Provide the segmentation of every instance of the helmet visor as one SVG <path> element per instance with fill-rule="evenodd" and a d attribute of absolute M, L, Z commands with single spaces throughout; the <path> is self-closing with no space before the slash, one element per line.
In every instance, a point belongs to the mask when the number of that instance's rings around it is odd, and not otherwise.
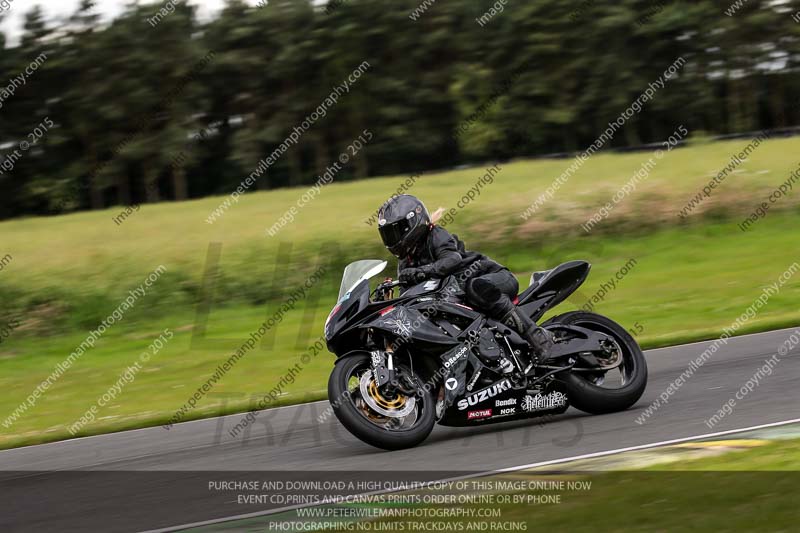
<path fill-rule="evenodd" d="M 408 219 L 402 219 L 379 227 L 379 232 L 385 246 L 390 249 L 395 248 L 401 243 L 411 228 L 410 223 Z"/>

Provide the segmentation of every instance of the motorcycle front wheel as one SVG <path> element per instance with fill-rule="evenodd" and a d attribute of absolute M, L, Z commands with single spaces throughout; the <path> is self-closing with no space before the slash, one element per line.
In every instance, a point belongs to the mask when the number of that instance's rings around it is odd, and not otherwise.
<path fill-rule="evenodd" d="M 371 359 L 368 353 L 356 353 L 345 357 L 336 363 L 328 383 L 329 402 L 338 420 L 355 436 L 367 444 L 386 450 L 398 450 L 415 446 L 427 438 L 435 425 L 434 400 L 431 392 L 419 387 L 413 387 L 414 395 L 408 395 L 398 391 L 387 393 L 379 389 L 372 375 Z M 405 365 L 399 364 L 396 369 L 398 381 L 402 383 L 405 389 L 411 389 L 413 384 L 425 383 Z"/>

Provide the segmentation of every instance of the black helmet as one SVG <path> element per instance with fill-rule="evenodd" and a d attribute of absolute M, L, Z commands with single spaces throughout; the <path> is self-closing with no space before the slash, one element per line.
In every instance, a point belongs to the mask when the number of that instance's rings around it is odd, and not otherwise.
<path fill-rule="evenodd" d="M 429 231 L 431 222 L 429 214 L 423 203 L 413 195 L 398 195 L 391 198 L 381 206 L 378 212 L 378 229 L 385 247 L 394 255 L 400 257 L 408 255 L 416 245 Z"/>

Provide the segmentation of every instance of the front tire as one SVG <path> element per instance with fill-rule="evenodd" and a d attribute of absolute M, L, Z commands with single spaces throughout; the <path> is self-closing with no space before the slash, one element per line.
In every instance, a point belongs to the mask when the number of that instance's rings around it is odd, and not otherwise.
<path fill-rule="evenodd" d="M 338 420 L 355 436 L 367 444 L 386 450 L 397 450 L 413 447 L 426 439 L 435 425 L 434 400 L 430 391 L 418 390 L 415 398 L 415 417 L 412 424 L 408 427 L 388 429 L 378 423 L 385 419 L 391 424 L 391 418 L 383 416 L 370 409 L 364 400 L 360 389 L 352 386 L 354 378 L 361 379 L 365 372 L 371 371 L 371 361 L 368 353 L 358 353 L 346 356 L 336 364 L 330 376 L 328 386 L 329 401 Z M 411 374 L 411 370 L 399 364 L 396 371 Z M 418 384 L 424 381 L 416 376 Z"/>
<path fill-rule="evenodd" d="M 642 395 L 647 385 L 647 365 L 642 351 L 638 344 L 622 326 L 604 316 L 589 312 L 576 311 L 567 313 L 550 319 L 543 325 L 552 326 L 558 323 L 579 326 L 606 334 L 612 337 L 622 351 L 622 356 L 625 379 L 621 387 L 612 389 L 595 385 L 586 373 L 576 372 L 566 372 L 562 378 L 567 387 L 571 404 L 578 409 L 591 414 L 603 414 L 625 410 L 634 405 Z"/>

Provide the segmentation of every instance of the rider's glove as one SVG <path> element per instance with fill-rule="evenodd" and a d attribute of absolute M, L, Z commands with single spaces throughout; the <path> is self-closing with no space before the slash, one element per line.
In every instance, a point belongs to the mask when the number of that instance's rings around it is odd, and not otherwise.
<path fill-rule="evenodd" d="M 399 276 L 400 282 L 408 284 L 415 283 L 420 283 L 425 280 L 428 276 L 427 272 L 422 268 L 406 268 L 401 271 Z"/>

